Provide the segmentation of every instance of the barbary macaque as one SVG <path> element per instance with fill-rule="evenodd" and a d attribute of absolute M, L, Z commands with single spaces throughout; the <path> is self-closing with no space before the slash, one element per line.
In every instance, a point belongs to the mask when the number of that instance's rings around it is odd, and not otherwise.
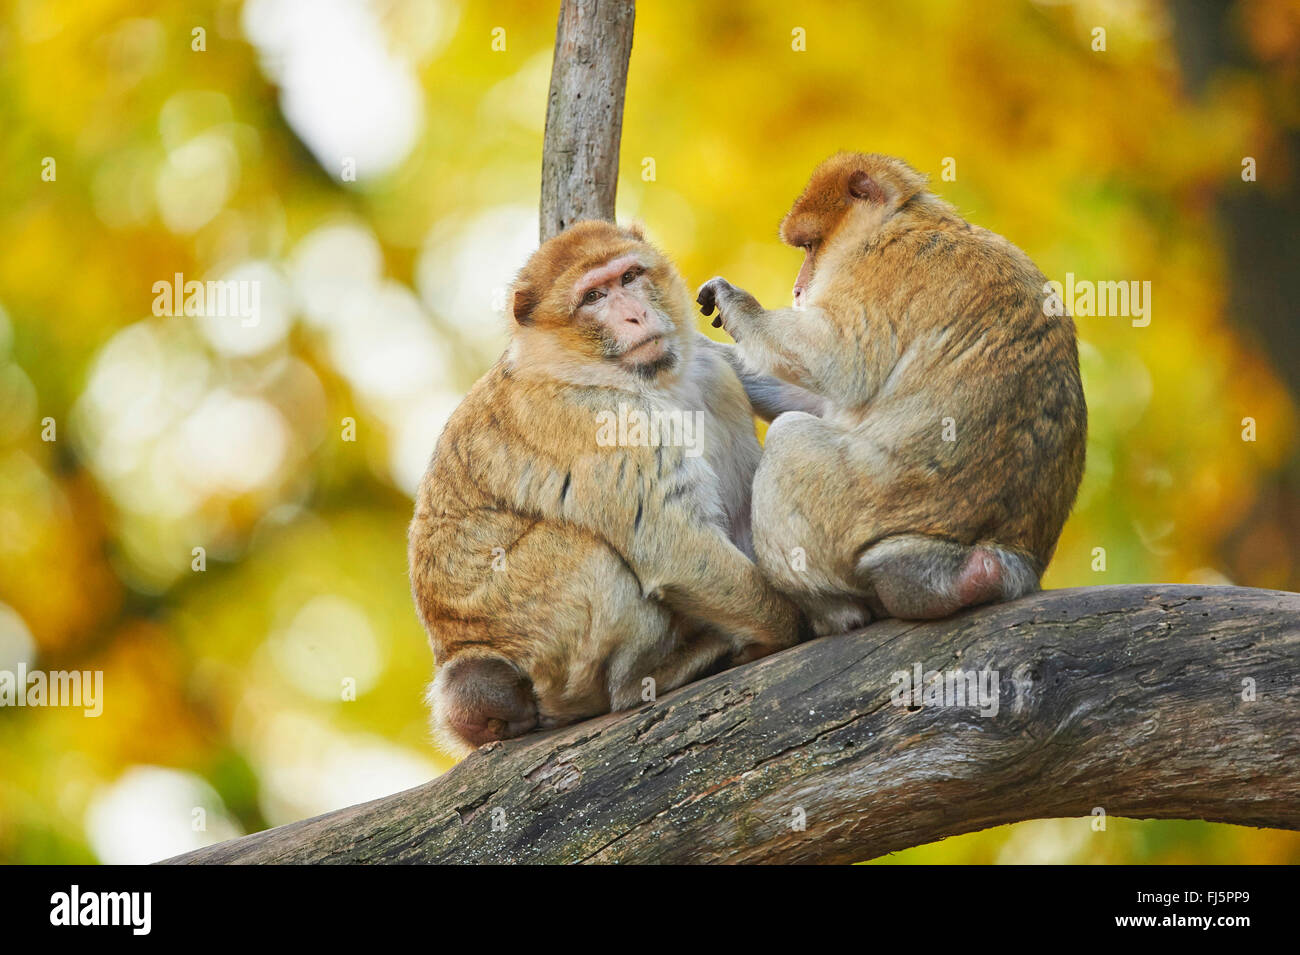
<path fill-rule="evenodd" d="M 781 224 L 781 239 L 805 252 L 789 309 L 767 311 L 748 293 L 716 277 L 699 289 L 698 302 L 736 340 L 741 373 L 758 413 L 772 420 L 754 487 L 753 530 L 758 564 L 774 583 L 803 607 L 818 634 L 854 629 L 876 617 L 937 618 L 980 603 L 1009 600 L 1037 589 L 1077 492 L 1084 466 L 1086 421 L 1074 323 L 1063 308 L 1044 308 L 1051 288 L 1027 256 L 1001 236 L 966 222 L 950 205 L 926 190 L 926 178 L 900 160 L 877 154 L 840 153 L 821 163 Z"/>
<path fill-rule="evenodd" d="M 442 743 L 457 751 L 634 705 L 725 666 L 765 655 L 797 642 L 801 622 L 796 605 L 776 591 L 753 563 L 749 521 L 752 481 L 760 455 L 749 399 L 730 365 L 695 328 L 691 295 L 674 266 L 634 229 L 588 220 L 545 242 L 524 266 L 512 288 L 513 333 L 507 350 L 449 418 L 419 489 L 409 536 L 410 575 L 415 603 L 436 655 L 437 671 L 429 693 L 434 729 Z"/>

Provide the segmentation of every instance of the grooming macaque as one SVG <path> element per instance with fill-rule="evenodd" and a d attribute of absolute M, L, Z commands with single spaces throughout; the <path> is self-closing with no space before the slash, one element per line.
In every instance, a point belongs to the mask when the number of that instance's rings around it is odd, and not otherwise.
<path fill-rule="evenodd" d="M 542 245 L 520 272 L 512 291 L 513 336 L 503 357 L 472 389 L 445 427 L 419 491 L 409 537 L 410 576 L 418 612 L 429 634 L 439 668 L 429 693 L 435 727 L 444 743 L 462 749 L 626 707 L 724 666 L 764 655 L 797 642 L 800 617 L 796 607 L 770 585 L 751 560 L 750 496 L 760 452 L 747 395 L 727 361 L 695 331 L 690 294 L 674 267 L 636 231 L 601 222 L 582 222 Z M 690 422 L 677 437 L 625 425 L 629 422 Z"/>
<path fill-rule="evenodd" d="M 1014 598 L 1036 589 L 1075 497 L 1084 466 L 1086 419 L 1073 321 L 1059 309 L 1045 311 L 1046 279 L 1024 253 L 1001 237 L 964 221 L 951 206 L 926 190 L 924 177 L 903 162 L 886 156 L 843 153 L 822 162 L 781 225 L 781 239 L 805 252 L 790 310 L 765 311 L 750 294 L 717 277 L 701 287 L 697 301 L 735 339 L 756 411 L 773 421 L 754 485 L 753 528 L 757 560 L 768 577 L 806 610 L 817 633 L 847 630 L 881 616 L 924 619 L 945 616 L 965 606 Z"/>

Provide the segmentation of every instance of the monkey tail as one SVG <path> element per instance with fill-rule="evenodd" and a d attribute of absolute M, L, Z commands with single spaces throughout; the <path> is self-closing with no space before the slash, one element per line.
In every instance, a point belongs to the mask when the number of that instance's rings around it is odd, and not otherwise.
<path fill-rule="evenodd" d="M 431 720 L 435 738 L 444 749 L 462 755 L 489 742 L 520 736 L 538 726 L 538 711 L 531 678 L 505 656 L 496 653 L 473 650 L 457 654 L 439 666 L 425 698 L 431 707 Z"/>

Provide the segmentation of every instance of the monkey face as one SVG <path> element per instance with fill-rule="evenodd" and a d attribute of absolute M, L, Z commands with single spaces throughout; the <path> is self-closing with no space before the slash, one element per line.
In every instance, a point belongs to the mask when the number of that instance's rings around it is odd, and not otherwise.
<path fill-rule="evenodd" d="M 815 169 L 808 184 L 781 223 L 780 234 L 783 242 L 805 252 L 805 258 L 795 282 L 793 297 L 796 308 L 804 305 L 821 253 L 851 220 L 863 227 L 854 230 L 854 238 L 868 238 L 925 185 L 925 178 L 900 160 L 879 154 L 839 153 L 826 160 Z"/>
<path fill-rule="evenodd" d="M 568 362 L 596 363 L 642 380 L 652 380 L 679 365 L 689 330 L 689 304 L 682 281 L 671 264 L 634 229 L 623 229 L 611 223 L 592 221 L 576 224 L 544 244 L 525 266 L 514 286 L 513 309 L 519 328 L 515 341 L 526 340 L 536 356 L 543 353 Z"/>
<path fill-rule="evenodd" d="M 573 286 L 574 324 L 596 344 L 603 359 L 617 363 L 643 377 L 651 377 L 675 363 L 674 324 L 660 304 L 658 291 L 641 258 L 634 253 L 616 258 L 584 273 Z"/>

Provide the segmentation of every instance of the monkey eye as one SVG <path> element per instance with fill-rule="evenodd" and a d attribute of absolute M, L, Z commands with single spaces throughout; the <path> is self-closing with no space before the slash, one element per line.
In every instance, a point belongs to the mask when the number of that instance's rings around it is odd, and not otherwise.
<path fill-rule="evenodd" d="M 603 292 L 598 289 L 589 289 L 583 297 L 581 303 L 583 305 L 589 305 L 593 304 L 603 296 Z"/>
<path fill-rule="evenodd" d="M 643 270 L 639 267 L 632 267 L 625 272 L 621 279 L 622 285 L 626 286 L 632 283 L 640 275 Z"/>

